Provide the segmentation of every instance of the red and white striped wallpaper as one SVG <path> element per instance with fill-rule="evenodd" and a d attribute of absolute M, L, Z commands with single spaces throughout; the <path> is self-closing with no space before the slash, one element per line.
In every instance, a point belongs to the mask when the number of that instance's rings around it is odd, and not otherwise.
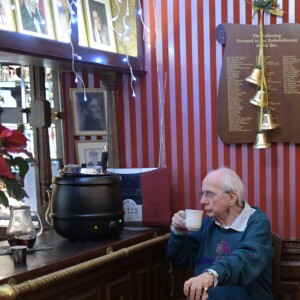
<path fill-rule="evenodd" d="M 172 208 L 173 212 L 186 207 L 199 208 L 201 181 L 208 171 L 223 165 L 233 168 L 241 177 L 245 185 L 245 198 L 250 204 L 260 206 L 270 219 L 272 224 L 272 229 L 286 239 L 300 239 L 300 219 L 295 214 L 300 211 L 300 145 L 284 143 L 275 143 L 267 150 L 254 150 L 252 144 L 230 145 L 225 144 L 218 138 L 216 122 L 216 112 L 218 83 L 222 62 L 223 46 L 217 43 L 215 37 L 215 27 L 221 23 L 258 24 L 258 16 L 252 17 L 252 7 L 249 0 L 143 0 L 143 19 L 150 31 L 145 31 L 145 63 L 146 75 L 138 76 L 134 86 L 136 97 L 132 97 L 129 75 L 123 75 L 123 85 L 119 92 L 121 139 L 122 167 L 151 167 L 166 166 L 170 169 L 172 192 Z M 291 23 L 300 22 L 300 1 L 292 0 L 279 0 L 278 5 L 285 11 L 283 19 L 265 14 L 265 24 Z M 70 121 L 66 125 L 66 135 L 67 163 L 75 162 L 72 130 Z M 100 78 L 94 74 L 83 74 L 85 84 L 89 87 L 99 87 Z M 72 75 L 64 73 L 63 78 L 64 98 L 68 99 L 68 88 L 74 87 Z M 66 101 L 65 113 L 69 112 L 68 101 Z M 91 137 L 79 137 L 85 139 Z"/>

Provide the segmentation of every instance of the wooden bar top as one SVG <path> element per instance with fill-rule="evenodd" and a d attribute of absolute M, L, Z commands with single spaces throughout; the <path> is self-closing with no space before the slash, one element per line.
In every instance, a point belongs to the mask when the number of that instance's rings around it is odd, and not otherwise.
<path fill-rule="evenodd" d="M 48 249 L 28 252 L 26 266 L 15 266 L 11 255 L 0 255 L 0 285 L 8 283 L 9 278 L 14 278 L 18 283 L 45 275 L 89 260 L 107 254 L 108 249 L 114 251 L 137 244 L 150 239 L 160 234 L 158 228 L 151 228 L 147 229 L 143 228 L 125 228 L 123 232 L 120 236 L 110 236 L 95 240 L 73 241 L 63 238 L 51 229 L 44 231 L 41 236 L 37 237 L 35 245 L 47 246 L 52 248 Z M 8 245 L 7 240 L 0 242 L 0 248 Z"/>

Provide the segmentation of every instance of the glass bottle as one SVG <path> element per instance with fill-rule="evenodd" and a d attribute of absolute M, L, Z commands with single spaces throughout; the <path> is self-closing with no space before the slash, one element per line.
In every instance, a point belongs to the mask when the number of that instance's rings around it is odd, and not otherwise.
<path fill-rule="evenodd" d="M 42 233 L 43 229 L 42 223 L 39 215 L 35 212 L 30 211 L 30 206 L 9 206 L 10 212 L 10 218 L 7 230 L 7 239 L 10 246 L 21 245 L 25 245 L 29 248 L 31 248 L 35 245 L 36 237 Z M 38 229 L 35 228 L 32 220 L 32 216 L 36 216 L 39 225 Z"/>

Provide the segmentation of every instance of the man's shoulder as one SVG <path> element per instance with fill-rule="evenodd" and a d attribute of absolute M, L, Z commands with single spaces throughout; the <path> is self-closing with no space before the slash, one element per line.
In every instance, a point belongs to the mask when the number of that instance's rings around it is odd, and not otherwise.
<path fill-rule="evenodd" d="M 270 221 L 266 214 L 263 212 L 261 208 L 257 207 L 253 206 L 255 207 L 251 207 L 255 209 L 255 212 L 250 216 L 249 221 L 259 222 L 261 225 L 261 223 L 268 224 L 266 223 L 270 224 Z"/>

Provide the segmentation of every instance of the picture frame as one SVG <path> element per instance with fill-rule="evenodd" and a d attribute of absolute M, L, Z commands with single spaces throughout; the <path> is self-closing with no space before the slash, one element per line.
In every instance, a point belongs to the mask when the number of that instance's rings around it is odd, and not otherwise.
<path fill-rule="evenodd" d="M 91 48 L 103 50 L 111 52 L 116 52 L 116 45 L 114 32 L 112 23 L 111 8 L 109 0 L 84 0 L 84 10 L 86 18 L 88 41 Z"/>
<path fill-rule="evenodd" d="M 1 0 L 0 5 L 0 29 L 3 30 L 12 31 L 16 31 L 16 26 L 15 17 L 13 11 L 11 7 L 11 0 Z"/>
<path fill-rule="evenodd" d="M 95 162 L 96 162 L 101 165 L 101 161 L 102 153 L 104 147 L 107 146 L 107 140 L 99 140 L 95 141 L 87 140 L 82 141 L 75 141 L 76 151 L 76 156 L 77 164 L 86 164 L 87 166 L 88 167 L 93 165 L 91 163 L 92 159 L 96 158 Z"/>
<path fill-rule="evenodd" d="M 34 0 L 14 0 L 15 7 L 17 28 L 18 32 L 34 36 L 46 38 L 50 39 L 54 39 L 54 24 L 51 11 L 51 7 L 50 0 L 41 0 L 37 2 Z M 31 7 L 32 11 L 36 11 L 36 17 L 32 18 L 33 13 L 29 12 L 27 7 Z"/>
<path fill-rule="evenodd" d="M 107 92 L 105 88 L 77 88 L 73 89 L 70 89 L 70 96 L 72 112 L 73 125 L 73 129 L 74 135 L 107 135 L 108 130 L 107 109 Z"/>
<path fill-rule="evenodd" d="M 52 177 L 54 176 L 58 176 L 60 175 L 60 171 L 63 167 L 63 164 L 62 159 L 58 159 L 59 158 L 55 159 L 51 159 L 51 163 Z"/>
<path fill-rule="evenodd" d="M 51 0 L 51 4 L 53 13 L 53 18 L 55 30 L 55 34 L 56 40 L 63 42 L 68 43 L 71 41 L 71 17 L 69 9 L 69 4 L 68 0 Z"/>
<path fill-rule="evenodd" d="M 85 17 L 84 19 L 83 5 L 82 0 L 77 0 L 77 13 L 78 31 L 78 42 L 80 46 L 88 47 L 88 40 L 87 35 Z"/>

